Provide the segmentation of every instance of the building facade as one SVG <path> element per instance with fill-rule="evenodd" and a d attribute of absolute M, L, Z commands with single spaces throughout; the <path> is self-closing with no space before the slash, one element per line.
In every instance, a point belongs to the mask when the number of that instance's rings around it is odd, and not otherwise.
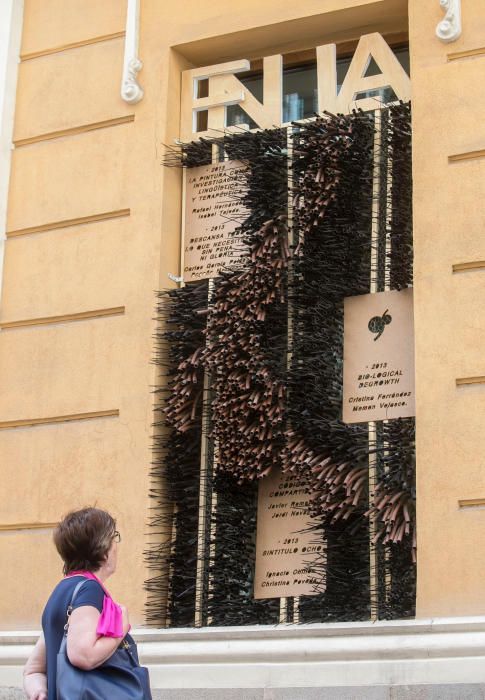
<path fill-rule="evenodd" d="M 241 6 L 215 1 L 205 5 L 189 0 L 177 7 L 157 0 L 6 0 L 0 10 L 1 129 L 0 216 L 1 233 L 0 370 L 0 449 L 3 483 L 1 504 L 0 688 L 19 685 L 21 664 L 40 625 L 41 607 L 60 576 L 60 563 L 52 543 L 52 529 L 66 511 L 94 503 L 115 514 L 123 539 L 119 570 L 111 586 L 114 597 L 127 605 L 157 688 L 217 697 L 225 697 L 223 688 L 242 688 L 240 697 L 281 697 L 284 689 L 359 686 L 362 698 L 376 686 L 484 684 L 485 603 L 483 597 L 485 561 L 480 552 L 485 514 L 485 473 L 483 451 L 485 313 L 481 301 L 485 255 L 483 185 L 485 146 L 483 71 L 485 56 L 485 6 L 478 0 L 302 0 L 298 3 L 250 0 Z M 297 70 L 287 94 L 297 94 L 308 75 L 298 74 L 298 67 L 316 64 L 318 47 L 336 46 L 337 65 L 348 65 L 362 37 L 381 36 L 409 75 L 410 95 L 404 95 L 404 79 L 393 74 L 395 93 L 412 104 L 412 223 L 414 247 L 414 295 L 416 418 L 416 501 L 417 545 L 415 619 L 385 621 L 337 621 L 275 627 L 202 624 L 199 629 L 163 629 L 163 616 L 150 620 L 150 599 L 158 595 L 162 609 L 171 573 L 169 565 L 156 567 L 147 552 L 159 552 L 167 531 L 156 527 L 156 519 L 168 516 L 153 491 L 167 487 L 151 474 L 159 389 L 166 380 L 156 362 L 156 290 L 177 289 L 181 269 L 184 181 L 181 168 L 167 167 L 167 154 L 180 152 L 180 142 L 217 137 L 227 125 L 231 106 L 242 102 L 221 79 L 219 95 L 192 94 L 186 80 L 211 77 L 205 68 L 219 66 L 218 76 L 235 75 L 229 65 L 248 60 L 249 76 L 272 70 L 268 57 L 282 56 L 280 68 Z M 276 91 L 264 95 L 265 129 L 309 116 L 287 103 L 287 114 L 278 122 L 268 106 Z M 307 111 L 324 106 L 325 75 L 318 75 L 318 101 Z M 441 688 L 435 697 L 482 697 L 454 694 Z"/>

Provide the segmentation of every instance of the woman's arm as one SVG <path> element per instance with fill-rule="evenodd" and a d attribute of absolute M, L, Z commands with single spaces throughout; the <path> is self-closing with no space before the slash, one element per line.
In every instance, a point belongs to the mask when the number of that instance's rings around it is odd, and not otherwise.
<path fill-rule="evenodd" d="M 24 677 L 23 686 L 29 700 L 47 700 L 46 654 L 44 635 L 42 633 L 29 657 L 24 668 Z"/>
<path fill-rule="evenodd" d="M 70 616 L 67 640 L 67 654 L 70 662 L 75 666 L 84 670 L 90 670 L 100 665 L 109 658 L 120 644 L 121 638 L 100 637 L 96 634 L 96 630 L 100 615 L 99 611 L 95 607 L 83 605 L 73 611 Z M 128 632 L 129 628 L 128 614 L 125 606 L 121 606 L 123 614 L 123 636 Z"/>

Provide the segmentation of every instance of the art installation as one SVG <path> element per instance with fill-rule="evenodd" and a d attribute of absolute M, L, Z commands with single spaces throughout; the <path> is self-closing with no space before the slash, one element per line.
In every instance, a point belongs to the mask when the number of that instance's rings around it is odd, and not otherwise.
<path fill-rule="evenodd" d="M 344 424 L 342 420 L 344 298 L 386 289 L 401 290 L 412 286 L 411 135 L 409 104 L 395 104 L 376 113 L 359 111 L 349 115 L 324 114 L 285 128 L 226 134 L 215 140 L 200 139 L 168 154 L 165 165 L 189 169 L 212 163 L 215 156 L 245 163 L 244 215 L 234 233 L 247 247 L 246 253 L 210 281 L 202 280 L 158 294 L 157 362 L 163 375 L 158 393 L 152 493 L 154 504 L 153 530 L 164 538 L 146 553 L 153 575 L 148 581 L 147 622 L 160 626 L 276 624 L 281 621 L 315 622 L 413 617 L 415 600 L 415 485 L 414 418 Z M 313 595 L 286 598 L 283 619 L 280 598 L 253 598 L 258 481 L 277 471 L 295 481 L 308 493 L 308 520 L 316 546 L 311 568 L 317 583 Z"/>

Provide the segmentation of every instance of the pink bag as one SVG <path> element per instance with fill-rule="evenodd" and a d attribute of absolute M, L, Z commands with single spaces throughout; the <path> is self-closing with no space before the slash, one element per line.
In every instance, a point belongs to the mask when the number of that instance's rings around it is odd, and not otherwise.
<path fill-rule="evenodd" d="M 75 571 L 70 573 L 67 577 L 78 576 L 82 576 L 88 579 L 97 581 L 101 586 L 105 594 L 103 604 L 103 609 L 98 622 L 96 633 L 100 636 L 119 638 L 123 638 L 123 624 L 121 607 L 113 600 L 101 581 L 92 572 L 86 571 Z"/>

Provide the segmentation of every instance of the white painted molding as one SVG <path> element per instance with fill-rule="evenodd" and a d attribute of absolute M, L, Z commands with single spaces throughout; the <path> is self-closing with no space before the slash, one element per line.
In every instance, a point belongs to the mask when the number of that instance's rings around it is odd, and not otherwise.
<path fill-rule="evenodd" d="M 2 291 L 3 265 L 6 234 L 8 192 L 9 188 L 14 120 L 18 69 L 23 21 L 24 0 L 0 0 L 0 298 Z"/>
<path fill-rule="evenodd" d="M 133 631 L 138 643 L 142 663 L 148 665 L 153 688 L 247 688 L 406 685 L 466 683 L 485 683 L 485 617 L 439 619 L 300 625 L 259 626 L 216 628 L 155 630 L 140 629 Z M 38 632 L 0 632 L 0 686 L 20 686 L 22 667 L 37 638 Z"/>
<path fill-rule="evenodd" d="M 445 16 L 438 24 L 436 28 L 436 34 L 439 39 L 444 42 L 452 42 L 459 38 L 462 32 L 461 15 L 461 0 L 440 0 L 440 6 L 445 12 Z"/>
<path fill-rule="evenodd" d="M 140 0 L 127 0 L 126 31 L 125 40 L 123 70 L 121 89 L 121 96 L 123 100 L 131 104 L 136 104 L 143 98 L 144 92 L 137 80 L 137 75 L 143 65 L 138 56 L 139 26 Z"/>

